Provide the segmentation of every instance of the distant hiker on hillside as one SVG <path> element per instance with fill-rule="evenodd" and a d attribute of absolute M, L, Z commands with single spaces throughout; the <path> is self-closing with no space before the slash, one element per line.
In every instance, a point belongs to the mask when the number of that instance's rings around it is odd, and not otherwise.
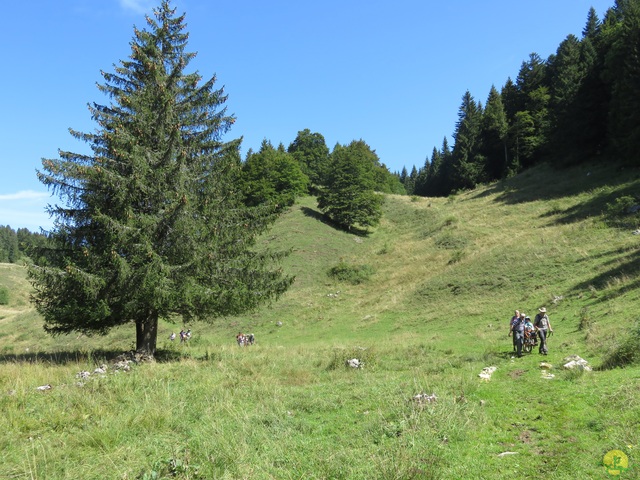
<path fill-rule="evenodd" d="M 547 344 L 547 334 L 553 332 L 550 322 L 549 318 L 546 313 L 546 307 L 539 308 L 539 312 L 536 316 L 534 321 L 534 325 L 538 333 L 540 339 L 539 354 L 547 355 L 548 351 Z"/>
<path fill-rule="evenodd" d="M 512 335 L 512 328 L 515 320 L 517 320 L 520 318 L 520 314 L 519 310 L 515 310 L 514 315 L 511 319 L 509 323 L 509 335 Z M 515 336 L 512 337 L 513 343 L 513 350 L 515 353 L 516 349 L 516 340 Z"/>
<path fill-rule="evenodd" d="M 186 341 L 187 339 L 188 341 L 191 337 L 191 331 L 192 330 L 188 329 L 185 334 Z"/>
<path fill-rule="evenodd" d="M 236 339 L 238 346 L 244 346 L 245 344 L 245 335 L 242 334 L 242 332 L 240 332 L 236 335 Z"/>
<path fill-rule="evenodd" d="M 522 313 L 517 319 L 512 322 L 510 329 L 509 335 L 513 335 L 515 345 L 518 358 L 522 357 L 522 351 L 524 336 L 524 331 L 525 317 Z"/>
<path fill-rule="evenodd" d="M 176 337 L 176 335 L 173 331 L 169 337 L 170 341 L 174 341 Z"/>
<path fill-rule="evenodd" d="M 185 342 L 186 340 L 186 333 L 183 328 L 179 333 L 180 337 L 180 342 Z"/>

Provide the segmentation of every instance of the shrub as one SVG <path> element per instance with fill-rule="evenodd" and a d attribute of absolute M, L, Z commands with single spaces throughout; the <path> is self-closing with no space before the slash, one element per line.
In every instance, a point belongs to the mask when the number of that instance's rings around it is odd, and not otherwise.
<path fill-rule="evenodd" d="M 615 201 L 607 204 L 607 210 L 609 214 L 617 216 L 623 216 L 628 214 L 631 207 L 632 207 L 638 203 L 633 197 L 629 196 L 623 196 L 615 199 Z"/>
<path fill-rule="evenodd" d="M 627 337 L 623 339 L 621 343 L 605 358 L 600 368 L 601 369 L 610 369 L 640 363 L 640 322 L 636 321 L 635 325 L 630 331 Z"/>
<path fill-rule="evenodd" d="M 0 287 L 0 305 L 8 305 L 9 303 L 9 292 L 7 288 L 5 287 Z"/>
<path fill-rule="evenodd" d="M 434 242 L 438 247 L 446 249 L 462 249 L 467 245 L 468 241 L 463 237 L 457 236 L 450 232 L 444 232 L 436 238 Z"/>
<path fill-rule="evenodd" d="M 329 269 L 328 275 L 334 279 L 356 285 L 363 283 L 368 280 L 373 273 L 372 267 L 368 265 L 350 265 L 342 261 L 339 264 Z"/>

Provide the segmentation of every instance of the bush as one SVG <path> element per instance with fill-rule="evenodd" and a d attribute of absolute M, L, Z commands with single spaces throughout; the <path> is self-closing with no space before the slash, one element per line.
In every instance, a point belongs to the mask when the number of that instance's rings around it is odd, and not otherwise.
<path fill-rule="evenodd" d="M 606 357 L 601 366 L 600 369 L 610 369 L 640 363 L 640 322 L 636 321 L 635 325 L 630 331 L 627 337 Z"/>
<path fill-rule="evenodd" d="M 457 236 L 450 232 L 444 232 L 435 239 L 435 244 L 439 247 L 445 249 L 463 249 L 469 242 L 463 237 Z"/>
<path fill-rule="evenodd" d="M 9 303 L 9 292 L 7 288 L 5 287 L 0 287 L 0 305 L 8 305 Z"/>
<path fill-rule="evenodd" d="M 627 215 L 632 207 L 638 203 L 633 197 L 629 196 L 623 196 L 615 199 L 615 201 L 607 204 L 607 210 L 609 214 L 617 216 L 622 216 Z"/>
<path fill-rule="evenodd" d="M 329 269 L 328 275 L 334 279 L 356 285 L 363 283 L 369 279 L 373 273 L 373 268 L 368 265 L 350 265 L 342 261 L 339 264 Z"/>

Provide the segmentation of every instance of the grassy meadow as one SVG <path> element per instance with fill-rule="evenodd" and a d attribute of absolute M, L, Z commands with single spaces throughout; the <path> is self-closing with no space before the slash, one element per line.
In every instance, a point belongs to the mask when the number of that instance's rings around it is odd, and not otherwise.
<path fill-rule="evenodd" d="M 189 325 L 194 335 L 187 345 L 169 341 L 168 336 L 184 327 L 179 321 L 161 323 L 156 362 L 136 365 L 129 372 L 115 372 L 111 365 L 116 356 L 133 348 L 135 326 L 113 330 L 107 337 L 46 336 L 41 319 L 29 304 L 29 284 L 22 266 L 0 264 L 0 285 L 9 291 L 9 303 L 0 306 L 0 479 L 513 479 L 640 478 L 640 248 L 640 216 L 622 214 L 639 190 L 640 171 L 599 166 L 558 170 L 542 165 L 514 178 L 446 198 L 387 197 L 382 223 L 366 235 L 349 234 L 324 222 L 312 197 L 300 199 L 260 241 L 260 248 L 292 249 L 282 266 L 297 279 L 281 301 L 248 315 Z M 535 352 L 514 359 L 507 325 L 515 308 L 533 316 L 541 305 L 547 308 L 554 331 L 546 358 Z M 588 361 L 594 371 L 564 370 L 563 358 L 576 354 Z M 607 470 L 602 461 L 613 449 L 622 452 L 626 470 Z M 255 333 L 256 345 L 240 348 L 234 341 L 238 331 Z M 108 372 L 78 379 L 79 371 L 92 371 L 104 363 Z M 477 376 L 487 366 L 497 367 L 489 382 Z M 365 363 L 359 370 L 344 366 L 353 357 Z M 542 361 L 550 363 L 552 378 L 543 377 Z M 414 400 L 418 394 L 436 395 L 433 402 Z M 334 266 L 343 276 L 328 275 Z"/>

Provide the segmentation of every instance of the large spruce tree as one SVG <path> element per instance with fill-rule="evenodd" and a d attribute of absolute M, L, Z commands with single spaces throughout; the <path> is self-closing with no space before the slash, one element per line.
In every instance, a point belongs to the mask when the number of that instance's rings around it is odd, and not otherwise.
<path fill-rule="evenodd" d="M 134 30 L 129 59 L 115 67 L 115 73 L 102 72 L 104 83 L 98 87 L 111 99 L 109 105 L 90 104 L 91 115 L 98 125 L 95 133 L 70 132 L 74 137 L 91 145 L 92 155 L 60 152 L 58 159 L 43 160 L 43 169 L 38 174 L 40 180 L 59 195 L 64 205 L 49 208 L 55 219 L 50 248 L 28 271 L 34 288 L 33 301 L 45 320 L 45 329 L 52 334 L 78 332 L 104 334 L 117 325 L 135 323 L 137 351 L 154 355 L 159 319 L 181 317 L 182 321 L 207 320 L 251 309 L 282 294 L 293 281 L 272 265 L 282 254 L 254 251 L 255 238 L 273 221 L 273 211 L 244 208 L 238 183 L 241 167 L 238 140 L 223 142 L 222 138 L 234 121 L 223 106 L 226 100 L 223 90 L 214 88 L 215 76 L 201 84 L 201 74 L 184 72 L 196 53 L 187 53 L 184 15 L 177 17 L 168 0 L 164 0 L 148 20 L 148 30 Z"/>

